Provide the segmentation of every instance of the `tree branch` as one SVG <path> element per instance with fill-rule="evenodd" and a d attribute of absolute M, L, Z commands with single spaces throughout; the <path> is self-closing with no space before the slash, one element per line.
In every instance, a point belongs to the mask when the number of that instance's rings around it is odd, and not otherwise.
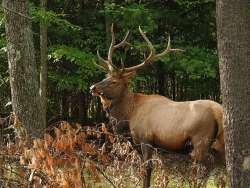
<path fill-rule="evenodd" d="M 34 19 L 22 13 L 16 11 L 7 7 L 5 7 L 2 3 L 2 7 L 6 10 L 13 13 L 21 16 L 29 20 L 30 21 L 32 21 Z"/>

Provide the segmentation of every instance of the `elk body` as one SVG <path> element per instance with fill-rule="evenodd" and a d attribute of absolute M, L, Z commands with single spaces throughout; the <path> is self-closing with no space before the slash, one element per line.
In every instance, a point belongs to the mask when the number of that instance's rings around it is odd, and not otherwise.
<path fill-rule="evenodd" d="M 163 96 L 157 95 L 149 95 L 129 92 L 128 87 L 128 81 L 135 73 L 139 69 L 149 63 L 154 61 L 158 58 L 174 51 L 178 51 L 178 49 L 170 49 L 170 38 L 167 47 L 161 54 L 156 54 L 153 46 L 143 31 L 139 28 L 140 33 L 149 46 L 150 52 L 149 56 L 142 63 L 132 67 L 125 68 L 123 62 L 121 69 L 112 63 L 112 56 L 114 49 L 121 47 L 126 45 L 127 34 L 122 42 L 115 44 L 115 38 L 112 25 L 111 29 L 112 39 L 107 60 L 102 58 L 97 51 L 99 60 L 104 63 L 100 65 L 107 70 L 108 74 L 106 78 L 90 87 L 92 95 L 100 97 L 105 109 L 109 108 L 109 114 L 119 122 L 128 122 L 130 131 L 135 144 L 140 144 L 143 158 L 145 161 L 151 158 L 152 154 L 152 146 L 174 151 L 178 151 L 185 148 L 187 141 L 190 141 L 192 145 L 191 158 L 196 161 L 204 161 L 209 150 L 212 148 L 218 152 L 224 158 L 223 111 L 221 105 L 211 100 L 203 100 L 180 102 L 173 101 Z M 145 188 L 150 187 L 151 165 L 149 161 L 146 166 L 146 171 L 143 186 Z"/>

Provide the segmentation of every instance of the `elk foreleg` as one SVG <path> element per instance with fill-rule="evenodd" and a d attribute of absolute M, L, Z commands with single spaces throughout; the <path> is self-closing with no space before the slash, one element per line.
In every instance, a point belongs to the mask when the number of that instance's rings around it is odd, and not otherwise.
<path fill-rule="evenodd" d="M 143 183 L 143 188 L 149 188 L 150 186 L 150 181 L 152 169 L 152 161 L 150 160 L 152 157 L 152 146 L 148 144 L 142 143 L 141 145 L 142 155 L 145 166 L 145 171 Z"/>
<path fill-rule="evenodd" d="M 190 155 L 191 155 L 192 160 L 196 162 L 208 162 L 205 160 L 207 160 L 209 149 L 211 145 L 211 141 L 212 139 L 211 135 L 207 134 L 209 135 L 198 135 L 194 136 L 191 140 L 193 147 L 193 149 Z"/>

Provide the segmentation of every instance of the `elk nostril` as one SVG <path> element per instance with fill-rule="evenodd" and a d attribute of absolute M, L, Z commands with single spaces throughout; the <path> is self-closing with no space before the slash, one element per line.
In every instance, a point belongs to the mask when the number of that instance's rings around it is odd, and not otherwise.
<path fill-rule="evenodd" d="M 96 89 L 95 85 L 93 85 L 90 87 L 90 91 L 92 91 Z"/>

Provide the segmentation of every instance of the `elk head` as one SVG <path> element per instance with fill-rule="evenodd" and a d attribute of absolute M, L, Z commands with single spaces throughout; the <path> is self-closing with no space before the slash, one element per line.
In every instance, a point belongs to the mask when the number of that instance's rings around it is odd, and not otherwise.
<path fill-rule="evenodd" d="M 182 51 L 179 49 L 170 49 L 170 38 L 169 36 L 167 48 L 162 52 L 157 55 L 155 49 L 150 41 L 139 26 L 139 32 L 146 42 L 150 51 L 148 57 L 141 63 L 132 67 L 126 68 L 122 60 L 121 61 L 121 66 L 119 69 L 114 63 L 113 65 L 112 59 L 113 51 L 118 48 L 122 47 L 129 43 L 126 42 L 129 34 L 129 30 L 126 34 L 124 38 L 120 43 L 116 44 L 115 39 L 115 35 L 113 29 L 113 23 L 111 29 L 111 44 L 109 48 L 108 55 L 107 59 L 102 58 L 97 50 L 97 54 L 99 61 L 103 64 L 97 64 L 106 70 L 108 74 L 107 74 L 106 78 L 90 87 L 90 91 L 93 96 L 98 96 L 106 98 L 110 100 L 115 99 L 122 97 L 123 93 L 128 91 L 128 81 L 136 72 L 138 70 L 146 65 L 167 54 L 174 51 Z"/>

